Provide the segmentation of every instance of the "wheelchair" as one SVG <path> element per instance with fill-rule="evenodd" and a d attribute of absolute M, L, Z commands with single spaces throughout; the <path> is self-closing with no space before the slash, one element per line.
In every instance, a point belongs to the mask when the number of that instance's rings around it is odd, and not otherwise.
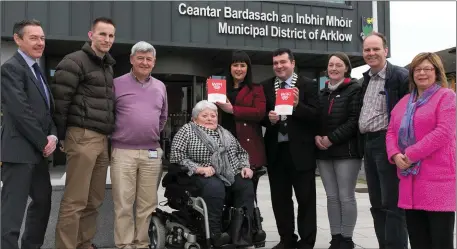
<path fill-rule="evenodd" d="M 198 197 L 198 189 L 193 182 L 192 178 L 188 176 L 186 167 L 175 164 L 168 166 L 168 172 L 162 181 L 162 185 L 165 189 L 166 204 L 161 206 L 168 206 L 174 211 L 168 212 L 158 208 L 152 216 L 149 228 L 150 249 L 211 249 L 215 248 L 226 249 L 234 249 L 237 247 L 232 244 L 225 245 L 221 247 L 213 247 L 211 240 L 211 234 L 208 219 L 208 213 L 205 201 L 200 197 Z M 252 244 L 257 248 L 265 247 L 266 234 L 262 227 L 262 219 L 255 197 L 254 204 L 254 213 L 251 220 L 250 229 L 252 236 Z M 227 231 L 230 224 L 230 200 L 226 200 L 224 208 L 222 224 L 223 224 L 223 231 Z M 253 181 L 258 181 L 259 178 L 266 173 L 265 167 L 254 171 Z"/>

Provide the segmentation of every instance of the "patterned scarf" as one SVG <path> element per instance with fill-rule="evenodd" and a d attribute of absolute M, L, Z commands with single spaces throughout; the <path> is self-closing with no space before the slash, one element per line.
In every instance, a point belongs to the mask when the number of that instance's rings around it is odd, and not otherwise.
<path fill-rule="evenodd" d="M 214 138 L 213 138 L 205 131 L 196 124 L 194 122 L 190 122 L 192 130 L 194 131 L 197 136 L 206 146 L 212 154 L 211 157 L 211 164 L 214 168 L 216 176 L 222 180 L 225 186 L 230 186 L 234 183 L 235 179 L 235 173 L 230 165 L 227 151 L 230 147 L 231 141 L 231 134 L 228 130 L 224 129 L 219 125 L 216 130 L 218 132 L 220 141 L 222 145 L 221 147 Z"/>
<path fill-rule="evenodd" d="M 416 98 L 417 94 L 417 89 L 412 92 L 409 98 L 408 103 L 406 108 L 406 112 L 402 120 L 399 130 L 398 145 L 400 149 L 404 155 L 406 148 L 416 143 L 416 139 L 414 131 L 414 115 L 417 108 L 427 103 L 429 99 L 433 96 L 435 92 L 440 89 L 440 85 L 434 83 L 434 85 L 425 90 L 423 94 L 414 102 Z M 408 168 L 401 171 L 401 175 L 406 176 L 411 175 L 417 175 L 419 172 L 421 161 L 419 161 L 414 163 Z"/>

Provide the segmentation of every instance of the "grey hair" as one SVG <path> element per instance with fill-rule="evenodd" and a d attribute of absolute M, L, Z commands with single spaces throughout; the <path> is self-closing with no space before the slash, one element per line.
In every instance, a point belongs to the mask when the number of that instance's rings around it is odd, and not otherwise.
<path fill-rule="evenodd" d="M 213 103 L 206 100 L 201 100 L 196 104 L 192 110 L 192 118 L 195 119 L 197 118 L 200 112 L 206 109 L 209 109 L 214 111 L 217 113 L 218 110 L 216 105 Z"/>
<path fill-rule="evenodd" d="M 136 52 L 152 52 L 154 58 L 156 55 L 156 51 L 154 47 L 150 44 L 144 41 L 139 41 L 141 42 L 138 42 L 132 47 L 131 52 L 131 56 L 135 55 Z"/>

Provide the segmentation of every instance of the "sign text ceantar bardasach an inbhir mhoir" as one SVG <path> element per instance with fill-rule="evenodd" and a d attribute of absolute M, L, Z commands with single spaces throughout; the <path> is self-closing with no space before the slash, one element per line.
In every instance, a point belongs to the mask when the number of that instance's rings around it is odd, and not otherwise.
<path fill-rule="evenodd" d="M 222 16 L 225 19 L 260 21 L 266 22 L 287 23 L 294 23 L 307 25 L 350 28 L 352 24 L 352 20 L 343 17 L 331 16 L 322 17 L 318 15 L 310 14 L 311 15 L 295 13 L 295 16 L 291 15 L 280 15 L 274 11 L 266 12 L 262 12 L 252 11 L 248 9 L 240 10 L 235 10 L 227 6 L 223 8 L 211 8 L 210 6 L 202 7 L 196 7 L 188 6 L 184 3 L 179 3 L 178 10 L 181 15 L 218 18 Z M 282 27 L 274 25 L 269 25 L 259 26 L 251 24 L 243 24 L 231 25 L 226 22 L 219 22 L 218 27 L 218 33 L 224 34 L 241 35 L 245 35 L 254 37 L 265 36 L 296 39 L 327 40 L 340 41 L 352 41 L 352 34 L 346 34 L 340 31 L 312 29 Z"/>

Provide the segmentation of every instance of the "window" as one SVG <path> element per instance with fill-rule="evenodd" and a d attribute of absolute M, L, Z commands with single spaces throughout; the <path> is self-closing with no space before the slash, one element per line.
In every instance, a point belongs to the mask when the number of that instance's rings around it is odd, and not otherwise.
<path fill-rule="evenodd" d="M 320 2 L 336 3 L 346 4 L 345 3 L 347 2 L 343 0 L 320 0 Z"/>
<path fill-rule="evenodd" d="M 326 73 L 327 72 L 323 71 L 320 73 L 319 82 L 319 89 L 323 89 L 325 86 L 325 82 L 329 79 L 326 77 Z"/>
<path fill-rule="evenodd" d="M 281 1 L 281 3 L 287 3 L 297 5 L 310 5 L 323 4 L 325 5 L 327 3 L 339 4 L 350 5 L 350 2 L 343 0 L 319 0 L 317 1 Z M 277 1 L 270 1 L 273 2 L 277 3 Z"/>

